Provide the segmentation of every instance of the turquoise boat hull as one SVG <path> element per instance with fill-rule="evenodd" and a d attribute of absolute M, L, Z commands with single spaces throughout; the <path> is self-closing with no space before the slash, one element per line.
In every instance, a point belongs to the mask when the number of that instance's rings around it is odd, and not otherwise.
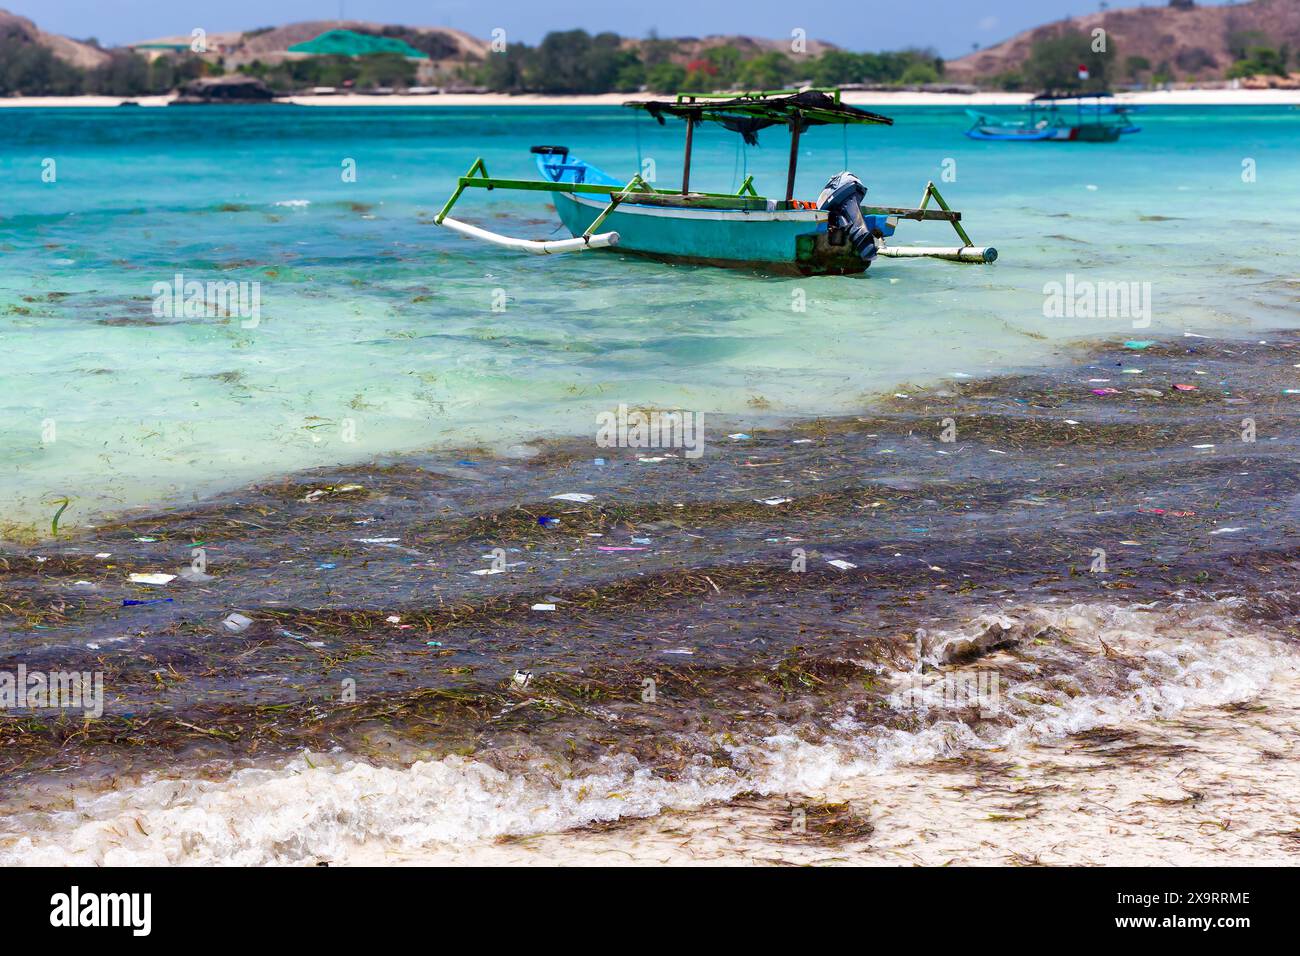
<path fill-rule="evenodd" d="M 780 274 L 849 274 L 865 271 L 867 266 L 848 245 L 830 245 L 825 211 L 816 210 L 750 211 L 651 207 L 626 202 L 605 218 L 600 230 L 617 232 L 620 240 L 614 250 L 666 260 L 705 265 L 752 268 Z M 558 216 L 572 235 L 581 236 L 607 205 L 603 198 L 592 199 L 585 195 L 559 193 L 554 196 Z"/>
<path fill-rule="evenodd" d="M 675 262 L 754 269 L 775 274 L 809 275 L 862 273 L 868 266 L 846 241 L 833 241 L 828 229 L 828 212 L 819 209 L 749 208 L 703 208 L 641 204 L 630 201 L 620 204 L 601 223 L 600 232 L 616 232 L 620 238 L 612 250 Z M 554 193 L 555 208 L 564 226 L 573 236 L 581 236 L 609 204 L 605 196 L 582 193 Z M 550 181 L 624 185 L 617 180 L 575 157 L 538 156 L 539 170 Z M 893 235 L 894 227 L 885 216 L 865 216 L 868 227 L 883 236 Z M 737 196 L 737 206 L 753 203 Z"/>

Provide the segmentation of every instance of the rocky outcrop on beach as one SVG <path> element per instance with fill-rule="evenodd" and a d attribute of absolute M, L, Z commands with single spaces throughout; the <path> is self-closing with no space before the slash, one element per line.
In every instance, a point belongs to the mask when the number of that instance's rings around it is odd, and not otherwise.
<path fill-rule="evenodd" d="M 193 80 L 183 86 L 173 104 L 190 105 L 202 104 L 263 103 L 269 102 L 275 97 L 271 89 L 259 79 L 242 75 L 229 75 L 220 77 L 210 77 Z"/>

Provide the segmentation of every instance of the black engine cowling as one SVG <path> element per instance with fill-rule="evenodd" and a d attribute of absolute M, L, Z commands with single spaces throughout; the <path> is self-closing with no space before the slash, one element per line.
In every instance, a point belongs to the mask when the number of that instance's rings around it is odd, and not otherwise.
<path fill-rule="evenodd" d="M 865 223 L 860 207 L 861 201 L 865 198 L 867 189 L 858 178 L 848 171 L 844 171 L 831 178 L 819 196 L 818 208 L 827 210 L 830 217 L 830 226 L 845 231 L 856 253 L 866 262 L 872 261 L 877 255 L 877 248 L 872 234 Z"/>

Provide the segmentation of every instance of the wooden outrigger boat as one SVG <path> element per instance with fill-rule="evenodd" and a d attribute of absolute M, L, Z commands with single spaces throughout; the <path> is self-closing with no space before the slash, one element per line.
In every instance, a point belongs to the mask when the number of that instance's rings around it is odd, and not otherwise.
<path fill-rule="evenodd" d="M 995 248 L 974 246 L 961 223 L 961 213 L 952 210 L 930 181 L 917 208 L 866 205 L 866 188 L 846 170 L 833 177 L 816 202 L 795 200 L 794 189 L 800 135 L 811 126 L 848 123 L 891 125 L 892 119 L 841 103 L 838 90 L 821 89 L 740 94 L 679 94 L 674 101 L 631 102 L 625 105 L 647 111 L 662 124 L 666 115 L 686 121 L 685 154 L 681 189 L 658 189 L 638 175 L 625 182 L 576 157 L 563 146 L 532 146 L 541 181 L 490 178 L 481 157 L 474 162 L 434 221 L 468 237 L 535 254 L 557 254 L 616 246 L 621 251 L 673 262 L 752 268 L 780 274 L 847 274 L 864 272 L 877 255 L 894 258 L 926 257 L 987 264 L 998 257 Z M 703 121 L 717 122 L 755 144 L 758 130 L 782 124 L 791 130 L 790 158 L 784 200 L 773 200 L 757 194 L 750 175 L 734 195 L 690 190 L 693 129 Z M 466 188 L 528 190 L 552 193 L 558 216 L 573 238 L 550 241 L 535 241 L 496 234 L 448 216 Z M 950 247 L 888 246 L 900 220 L 950 222 L 963 244 Z"/>
<path fill-rule="evenodd" d="M 965 113 L 975 121 L 965 134 L 972 139 L 991 141 L 1022 142 L 1054 141 L 1059 142 L 1115 142 L 1121 135 L 1139 132 L 1140 128 L 1131 121 L 1128 107 L 1102 101 L 1114 95 L 1107 92 L 1086 93 L 1055 93 L 1048 91 L 1034 97 L 1027 106 L 1028 119 L 1017 119 L 970 110 Z M 1063 104 L 1073 101 L 1076 108 L 1073 115 L 1062 109 Z"/>

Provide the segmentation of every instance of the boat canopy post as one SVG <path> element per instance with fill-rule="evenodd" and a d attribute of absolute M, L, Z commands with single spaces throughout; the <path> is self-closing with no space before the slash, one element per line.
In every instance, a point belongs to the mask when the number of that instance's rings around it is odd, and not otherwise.
<path fill-rule="evenodd" d="M 788 204 L 793 200 L 793 196 L 798 156 L 798 149 L 801 127 L 799 114 L 795 113 L 790 120 L 791 134 L 791 141 L 785 202 Z"/>
<path fill-rule="evenodd" d="M 684 155 L 684 163 L 681 192 L 684 196 L 689 193 L 689 183 L 693 144 L 693 131 L 696 121 L 689 114 L 686 118 L 686 131 Z"/>

